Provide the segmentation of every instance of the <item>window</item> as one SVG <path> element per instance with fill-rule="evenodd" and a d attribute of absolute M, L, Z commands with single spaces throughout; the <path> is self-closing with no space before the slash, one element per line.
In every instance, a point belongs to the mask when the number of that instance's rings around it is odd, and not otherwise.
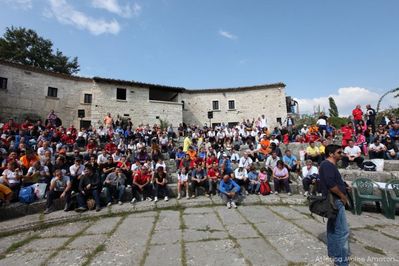
<path fill-rule="evenodd" d="M 215 110 L 219 110 L 219 101 L 212 101 L 212 109 Z"/>
<path fill-rule="evenodd" d="M 126 100 L 126 89 L 121 88 L 117 88 L 117 94 L 116 96 L 117 100 Z"/>
<path fill-rule="evenodd" d="M 84 103 L 89 104 L 93 103 L 92 102 L 92 94 L 84 94 Z"/>
<path fill-rule="evenodd" d="M 0 89 L 7 89 L 7 78 L 0 77 Z"/>
<path fill-rule="evenodd" d="M 234 110 L 235 108 L 235 101 L 233 100 L 229 100 L 228 103 L 228 109 L 230 110 Z"/>
<path fill-rule="evenodd" d="M 50 87 L 48 87 L 48 91 L 47 96 L 50 97 L 55 97 L 56 99 L 58 92 L 58 88 Z"/>

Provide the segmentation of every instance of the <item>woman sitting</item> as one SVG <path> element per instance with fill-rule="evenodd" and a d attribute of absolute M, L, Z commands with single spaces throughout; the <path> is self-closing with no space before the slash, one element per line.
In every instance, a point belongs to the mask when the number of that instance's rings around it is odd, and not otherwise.
<path fill-rule="evenodd" d="M 290 196 L 291 196 L 291 192 L 289 184 L 289 173 L 282 160 L 279 160 L 273 170 L 272 175 L 274 183 L 274 187 L 275 193 L 273 194 L 277 195 L 280 191 L 280 185 L 284 185 L 286 192 Z"/>

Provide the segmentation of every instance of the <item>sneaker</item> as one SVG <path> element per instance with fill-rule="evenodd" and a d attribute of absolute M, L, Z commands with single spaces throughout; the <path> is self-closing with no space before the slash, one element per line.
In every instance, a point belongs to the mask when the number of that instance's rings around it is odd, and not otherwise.
<path fill-rule="evenodd" d="M 53 210 L 52 208 L 46 208 L 44 212 L 44 214 L 48 214 L 54 211 Z"/>
<path fill-rule="evenodd" d="M 124 203 L 122 201 L 118 201 L 118 204 L 121 205 Z"/>
<path fill-rule="evenodd" d="M 110 202 L 108 202 L 107 207 L 111 206 L 113 204 Z"/>
<path fill-rule="evenodd" d="M 309 192 L 307 191 L 303 194 L 305 198 L 306 197 L 309 195 Z"/>
<path fill-rule="evenodd" d="M 140 201 L 144 201 L 144 197 L 142 197 L 141 196 Z"/>
<path fill-rule="evenodd" d="M 278 195 L 278 192 L 276 191 L 273 193 L 276 195 Z"/>
<path fill-rule="evenodd" d="M 288 196 L 291 196 L 293 194 L 290 192 L 288 192 Z"/>
<path fill-rule="evenodd" d="M 133 204 L 137 201 L 136 198 L 133 198 L 130 203 Z"/>
<path fill-rule="evenodd" d="M 182 199 L 181 198 L 181 195 L 179 193 L 177 199 L 178 200 Z"/>
<path fill-rule="evenodd" d="M 194 195 L 192 195 L 191 198 L 196 198 L 196 196 Z"/>
<path fill-rule="evenodd" d="M 65 203 L 64 212 L 67 212 L 71 210 L 71 209 L 70 205 L 66 204 Z"/>
<path fill-rule="evenodd" d="M 237 204 L 236 206 L 235 202 L 231 202 L 231 207 L 236 208 L 237 208 Z"/>
<path fill-rule="evenodd" d="M 168 201 L 168 197 L 166 195 L 164 199 L 166 201 Z"/>
<path fill-rule="evenodd" d="M 206 195 L 206 197 L 210 198 L 210 194 L 208 193 L 204 194 Z"/>
<path fill-rule="evenodd" d="M 158 201 L 158 197 L 155 197 L 154 200 L 154 202 L 157 202 Z M 147 199 L 148 201 L 148 198 Z"/>
<path fill-rule="evenodd" d="M 75 210 L 77 212 L 83 212 L 87 211 L 87 208 L 83 207 L 80 207 Z"/>
<path fill-rule="evenodd" d="M 186 197 L 187 200 L 190 198 L 187 194 Z"/>
<path fill-rule="evenodd" d="M 227 207 L 229 210 L 232 206 L 230 202 L 227 203 Z"/>
<path fill-rule="evenodd" d="M 148 201 L 152 201 L 152 198 L 148 197 L 145 199 Z"/>

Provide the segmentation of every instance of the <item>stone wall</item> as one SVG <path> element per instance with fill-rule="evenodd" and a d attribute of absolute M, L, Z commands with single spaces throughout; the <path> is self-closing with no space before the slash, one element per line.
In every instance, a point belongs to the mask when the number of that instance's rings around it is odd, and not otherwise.
<path fill-rule="evenodd" d="M 159 86 L 161 91 L 166 90 L 170 87 L 125 81 L 105 80 L 69 76 L 41 70 L 32 67 L 0 62 L 0 77 L 7 78 L 7 89 L 0 89 L 0 123 L 11 117 L 21 122 L 27 113 L 34 113 L 45 119 L 50 110 L 54 109 L 57 115 L 62 119 L 64 126 L 74 125 L 79 128 L 81 120 L 90 122 L 96 127 L 101 124 L 106 113 L 110 112 L 114 118 L 118 115 L 131 118 L 134 125 L 159 123 L 159 119 L 166 120 L 175 127 L 182 123 L 203 125 L 210 122 L 206 113 L 212 109 L 212 100 L 219 100 L 219 110 L 214 111 L 212 123 L 229 123 L 240 122 L 244 119 L 258 118 L 261 114 L 267 115 L 269 126 L 277 126 L 277 117 L 284 121 L 287 115 L 286 108 L 284 84 L 280 84 L 228 89 L 185 91 L 179 93 L 177 102 L 156 101 L 149 99 L 150 86 Z M 126 88 L 126 100 L 116 100 L 117 88 Z M 58 89 L 57 97 L 47 97 L 48 87 L 54 87 Z M 92 94 L 92 103 L 84 103 L 84 97 L 85 93 Z M 232 111 L 228 109 L 228 100 L 235 100 L 235 107 Z M 78 119 L 78 110 L 85 110 L 85 117 Z M 184 100 L 184 111 L 182 106 Z"/>
<path fill-rule="evenodd" d="M 20 121 L 25 118 L 26 114 L 35 114 L 45 119 L 51 109 L 54 109 L 65 125 L 75 124 L 78 127 L 77 109 L 85 109 L 88 114 L 90 109 L 89 107 L 80 104 L 83 100 L 82 91 L 91 91 L 93 83 L 90 79 L 70 79 L 44 74 L 39 72 L 29 71 L 5 65 L 0 65 L 0 77 L 7 78 L 7 89 L 0 89 L 0 119 L 3 121 L 9 118 L 13 118 Z M 47 97 L 48 87 L 54 87 L 58 89 L 57 97 Z"/>
<path fill-rule="evenodd" d="M 183 118 L 185 123 L 190 124 L 197 124 L 202 125 L 205 123 L 209 124 L 209 120 L 207 116 L 208 112 L 212 110 L 212 101 L 219 100 L 219 110 L 213 112 L 213 116 L 212 123 L 229 123 L 240 122 L 244 119 L 257 119 L 260 115 L 264 114 L 268 121 L 269 126 L 277 126 L 277 118 L 281 118 L 283 122 L 287 115 L 286 109 L 285 92 L 284 87 L 277 87 L 273 88 L 260 86 L 255 88 L 243 88 L 239 90 L 228 90 L 224 91 L 220 90 L 201 92 L 185 92 L 180 95 L 180 100 L 184 102 Z M 229 111 L 228 100 L 235 100 L 235 109 Z"/>

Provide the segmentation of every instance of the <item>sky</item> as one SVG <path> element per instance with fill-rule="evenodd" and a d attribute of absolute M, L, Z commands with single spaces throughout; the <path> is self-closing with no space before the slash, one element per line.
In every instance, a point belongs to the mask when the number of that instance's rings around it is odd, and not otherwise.
<path fill-rule="evenodd" d="M 286 94 L 298 100 L 301 113 L 312 112 L 316 105 L 328 111 L 328 97 L 333 96 L 337 104 L 340 114 L 349 114 L 355 105 L 375 104 L 381 94 L 399 86 L 399 15 L 399 1 L 395 0 L 272 0 L 90 0 L 0 0 L 0 34 L 2 35 L 7 27 L 13 26 L 31 28 L 43 37 L 52 40 L 54 46 L 70 57 L 77 56 L 81 67 L 80 76 L 97 76 L 196 89 L 246 86 L 282 82 L 286 84 Z M 398 107 L 399 99 L 387 96 L 383 102 L 383 107 Z"/>

